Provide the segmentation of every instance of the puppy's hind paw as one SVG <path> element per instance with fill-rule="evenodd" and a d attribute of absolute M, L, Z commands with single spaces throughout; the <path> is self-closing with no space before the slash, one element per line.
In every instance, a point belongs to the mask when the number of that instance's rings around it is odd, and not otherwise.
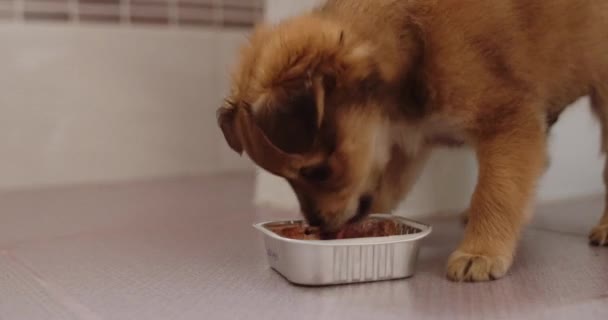
<path fill-rule="evenodd" d="M 591 232 L 589 236 L 589 240 L 591 245 L 596 246 L 608 246 L 608 224 L 603 224 L 594 228 Z"/>
<path fill-rule="evenodd" d="M 448 262 L 447 271 L 447 277 L 451 280 L 457 282 L 475 282 L 495 280 L 504 276 L 510 267 L 511 259 L 499 256 L 491 256 L 476 254 L 471 254 L 458 250 L 451 255 Z"/>

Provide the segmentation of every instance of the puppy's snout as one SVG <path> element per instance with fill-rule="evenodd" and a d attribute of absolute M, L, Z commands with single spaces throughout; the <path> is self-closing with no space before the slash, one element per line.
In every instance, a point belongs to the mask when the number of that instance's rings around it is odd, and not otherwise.
<path fill-rule="evenodd" d="M 346 224 L 356 223 L 362 220 L 370 214 L 372 209 L 373 202 L 374 198 L 370 195 L 362 195 L 356 203 L 356 207 L 355 211 L 346 211 L 339 215 L 334 215 L 337 219 L 330 220 L 328 221 L 323 219 L 323 217 L 321 214 L 321 228 L 330 231 L 338 230 Z"/>
<path fill-rule="evenodd" d="M 356 214 L 353 219 L 353 222 L 360 220 L 364 218 L 371 213 L 372 206 L 373 202 L 373 197 L 370 195 L 365 195 L 360 197 Z"/>
<path fill-rule="evenodd" d="M 308 210 L 304 212 L 304 215 L 309 225 L 312 226 L 318 227 L 323 225 L 323 221 L 321 213 L 319 210 Z"/>
<path fill-rule="evenodd" d="M 368 216 L 371 212 L 372 207 L 373 203 L 373 197 L 369 195 L 364 195 L 359 198 L 357 204 L 357 208 L 353 216 L 345 222 L 342 220 L 340 220 L 344 222 L 329 223 L 331 224 L 323 223 L 321 225 L 321 235 L 322 239 L 335 239 L 344 225 L 347 224 L 356 223 Z"/>

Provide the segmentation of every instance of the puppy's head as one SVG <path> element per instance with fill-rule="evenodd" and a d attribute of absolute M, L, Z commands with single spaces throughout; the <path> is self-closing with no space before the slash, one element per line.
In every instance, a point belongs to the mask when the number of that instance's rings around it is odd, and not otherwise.
<path fill-rule="evenodd" d="M 297 195 L 302 211 L 310 224 L 322 226 L 326 231 L 335 231 L 346 223 L 369 214 L 373 203 L 373 193 L 389 160 L 390 146 L 387 140 L 387 117 L 381 110 L 384 83 L 392 76 L 390 67 L 383 71 L 372 46 L 357 38 L 339 25 L 321 17 L 309 15 L 291 20 L 274 27 L 258 27 L 243 51 L 234 76 L 231 94 L 218 112 L 219 124 L 230 147 L 239 153 L 246 152 L 255 163 L 266 170 L 287 180 Z"/>

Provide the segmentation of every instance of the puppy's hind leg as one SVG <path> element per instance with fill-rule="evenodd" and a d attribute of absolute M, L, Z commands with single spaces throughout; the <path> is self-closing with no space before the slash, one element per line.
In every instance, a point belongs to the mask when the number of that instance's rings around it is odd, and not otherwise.
<path fill-rule="evenodd" d="M 591 97 L 593 110 L 600 122 L 601 126 L 601 150 L 605 155 L 608 151 L 608 80 L 595 87 L 595 89 Z M 591 244 L 597 246 L 608 246 L 608 157 L 605 161 L 603 176 L 604 183 L 606 187 L 605 206 L 603 216 L 597 226 L 590 232 L 589 239 Z"/>

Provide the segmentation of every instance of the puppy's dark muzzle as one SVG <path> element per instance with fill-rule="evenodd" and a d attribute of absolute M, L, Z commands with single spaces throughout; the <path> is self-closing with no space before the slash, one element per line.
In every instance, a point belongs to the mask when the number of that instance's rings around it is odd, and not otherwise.
<path fill-rule="evenodd" d="M 304 213 L 306 220 L 310 226 L 317 227 L 321 227 L 323 224 L 323 220 L 319 211 L 309 211 Z"/>
<path fill-rule="evenodd" d="M 359 200 L 358 207 L 356 213 L 347 223 L 346 225 L 356 223 L 362 220 L 368 216 L 371 212 L 372 207 L 373 203 L 373 197 L 369 195 L 363 195 Z M 321 238 L 325 240 L 335 239 L 337 235 L 340 231 L 338 230 L 329 230 L 323 227 L 323 224 L 321 227 Z"/>
<path fill-rule="evenodd" d="M 369 215 L 371 212 L 372 207 L 373 203 L 373 197 L 369 195 L 365 195 L 361 197 L 360 197 L 358 206 L 356 214 L 349 222 L 350 223 L 355 223 L 360 221 Z"/>

